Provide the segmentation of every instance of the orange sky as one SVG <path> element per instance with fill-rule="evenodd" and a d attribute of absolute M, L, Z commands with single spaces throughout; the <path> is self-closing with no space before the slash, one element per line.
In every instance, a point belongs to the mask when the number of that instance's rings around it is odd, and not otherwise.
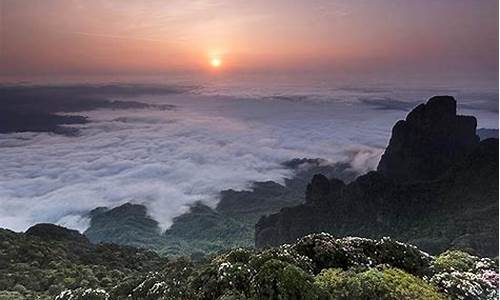
<path fill-rule="evenodd" d="M 214 56 L 222 60 L 220 71 L 290 71 L 346 72 L 354 75 L 364 72 L 397 73 L 409 72 L 455 74 L 472 74 L 489 77 L 495 76 L 498 66 L 498 0 L 471 1 L 463 0 L 354 0 L 350 1 L 318 0 L 255 0 L 251 1 L 233 0 L 152 0 L 146 1 L 64 0 L 40 0 L 34 1 L 0 0 L 0 76 L 46 74 L 143 74 L 177 72 L 210 72 L 210 61 Z"/>

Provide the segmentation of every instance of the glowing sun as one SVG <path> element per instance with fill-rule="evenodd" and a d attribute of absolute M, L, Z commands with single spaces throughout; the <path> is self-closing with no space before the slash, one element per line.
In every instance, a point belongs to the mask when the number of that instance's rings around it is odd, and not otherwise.
<path fill-rule="evenodd" d="M 219 68 L 221 66 L 222 62 L 220 58 L 212 58 L 210 61 L 210 65 L 214 68 Z"/>

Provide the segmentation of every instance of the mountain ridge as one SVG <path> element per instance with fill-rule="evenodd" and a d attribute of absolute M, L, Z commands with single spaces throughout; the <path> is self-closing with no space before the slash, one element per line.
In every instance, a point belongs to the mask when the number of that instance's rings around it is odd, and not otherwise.
<path fill-rule="evenodd" d="M 127 203 L 114 208 L 98 208 L 89 214 L 91 219 L 90 226 L 84 233 L 93 242 L 109 242 L 151 249 L 165 255 L 194 255 L 215 253 L 233 247 L 251 247 L 254 243 L 254 228 L 256 223 L 261 216 L 269 213 L 278 212 L 282 207 L 293 206 L 304 201 L 303 194 L 309 180 L 314 173 L 320 172 L 331 175 L 339 176 L 347 181 L 354 179 L 356 175 L 349 164 L 343 162 L 332 164 L 320 159 L 311 159 L 301 158 L 284 162 L 283 166 L 294 171 L 295 175 L 284 180 L 284 184 L 279 184 L 273 181 L 255 182 L 249 190 L 238 191 L 230 189 L 221 192 L 219 204 L 214 208 L 210 207 L 202 203 L 194 203 L 187 212 L 175 218 L 172 225 L 165 232 L 161 233 L 157 222 L 147 215 L 145 205 Z"/>
<path fill-rule="evenodd" d="M 370 172 L 345 185 L 342 181 L 319 175 L 314 176 L 307 189 L 305 203 L 294 207 L 284 208 L 278 213 L 262 217 L 256 225 L 256 247 L 262 247 L 291 242 L 306 234 L 325 231 L 338 236 L 353 235 L 377 238 L 388 235 L 415 244 L 432 253 L 437 253 L 450 248 L 465 248 L 483 255 L 496 255 L 498 251 L 498 165 L 498 139 L 487 139 L 480 142 L 475 134 L 476 118 L 456 116 L 456 102 L 452 97 L 432 97 L 427 104 L 418 106 L 408 114 L 406 121 L 400 121 L 394 126 L 393 135 L 377 171 Z M 424 150 L 428 150 L 438 158 L 427 160 L 429 152 L 419 156 L 422 152 L 414 142 L 423 139 L 422 134 L 431 134 L 424 143 Z M 459 150 L 447 151 L 457 145 L 462 145 Z M 448 139 L 442 144 L 442 135 Z M 422 170 L 429 171 L 426 178 Z M 442 121 L 452 125 L 443 126 Z"/>

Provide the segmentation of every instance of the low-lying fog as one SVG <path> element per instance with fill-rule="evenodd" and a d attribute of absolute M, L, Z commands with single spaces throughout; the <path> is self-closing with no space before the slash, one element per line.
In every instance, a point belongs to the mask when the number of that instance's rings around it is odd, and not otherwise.
<path fill-rule="evenodd" d="M 141 108 L 99 107 L 71 113 L 88 117 L 88 123 L 71 126 L 79 129 L 77 136 L 29 132 L 0 134 L 0 226 L 22 231 L 36 222 L 53 222 L 84 231 L 89 222 L 85 215 L 91 209 L 101 206 L 113 207 L 129 201 L 146 205 L 151 215 L 166 229 L 171 223 L 173 218 L 186 211 L 191 204 L 199 200 L 215 206 L 220 191 L 226 189 L 245 189 L 254 181 L 272 180 L 280 182 L 292 173 L 280 163 L 293 158 L 324 158 L 331 162 L 348 160 L 361 173 L 375 168 L 389 138 L 392 125 L 399 119 L 403 118 L 413 106 L 435 94 L 455 95 L 460 104 L 460 112 L 478 116 L 478 127 L 498 128 L 498 95 L 441 90 L 400 90 L 341 88 L 316 91 L 288 90 L 261 91 L 254 93 L 238 93 L 236 88 L 198 87 L 150 95 L 146 92 L 105 95 L 108 99 L 139 102 L 153 105 Z M 66 91 L 68 99 L 72 97 L 71 93 L 85 93 L 86 86 L 80 89 Z"/>

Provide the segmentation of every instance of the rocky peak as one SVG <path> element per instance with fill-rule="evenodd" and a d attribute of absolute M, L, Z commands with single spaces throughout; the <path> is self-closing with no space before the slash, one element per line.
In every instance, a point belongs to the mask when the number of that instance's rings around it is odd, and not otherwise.
<path fill-rule="evenodd" d="M 407 182 L 431 180 L 435 179 L 444 173 L 455 162 L 473 151 L 479 145 L 479 139 L 476 133 L 476 118 L 472 116 L 460 116 L 456 114 L 456 100 L 450 96 L 435 96 L 428 100 L 426 104 L 422 104 L 413 109 L 407 116 L 405 120 L 398 121 L 393 128 L 390 142 L 383 155 L 377 169 L 380 173 L 398 182 Z"/>
<path fill-rule="evenodd" d="M 325 176 L 321 174 L 315 174 L 310 184 L 308 184 L 306 191 L 306 204 L 315 205 L 319 205 L 324 204 L 329 202 L 328 198 L 329 199 L 337 199 L 340 197 L 345 186 L 345 183 L 341 180 L 334 178 L 330 180 Z"/>

